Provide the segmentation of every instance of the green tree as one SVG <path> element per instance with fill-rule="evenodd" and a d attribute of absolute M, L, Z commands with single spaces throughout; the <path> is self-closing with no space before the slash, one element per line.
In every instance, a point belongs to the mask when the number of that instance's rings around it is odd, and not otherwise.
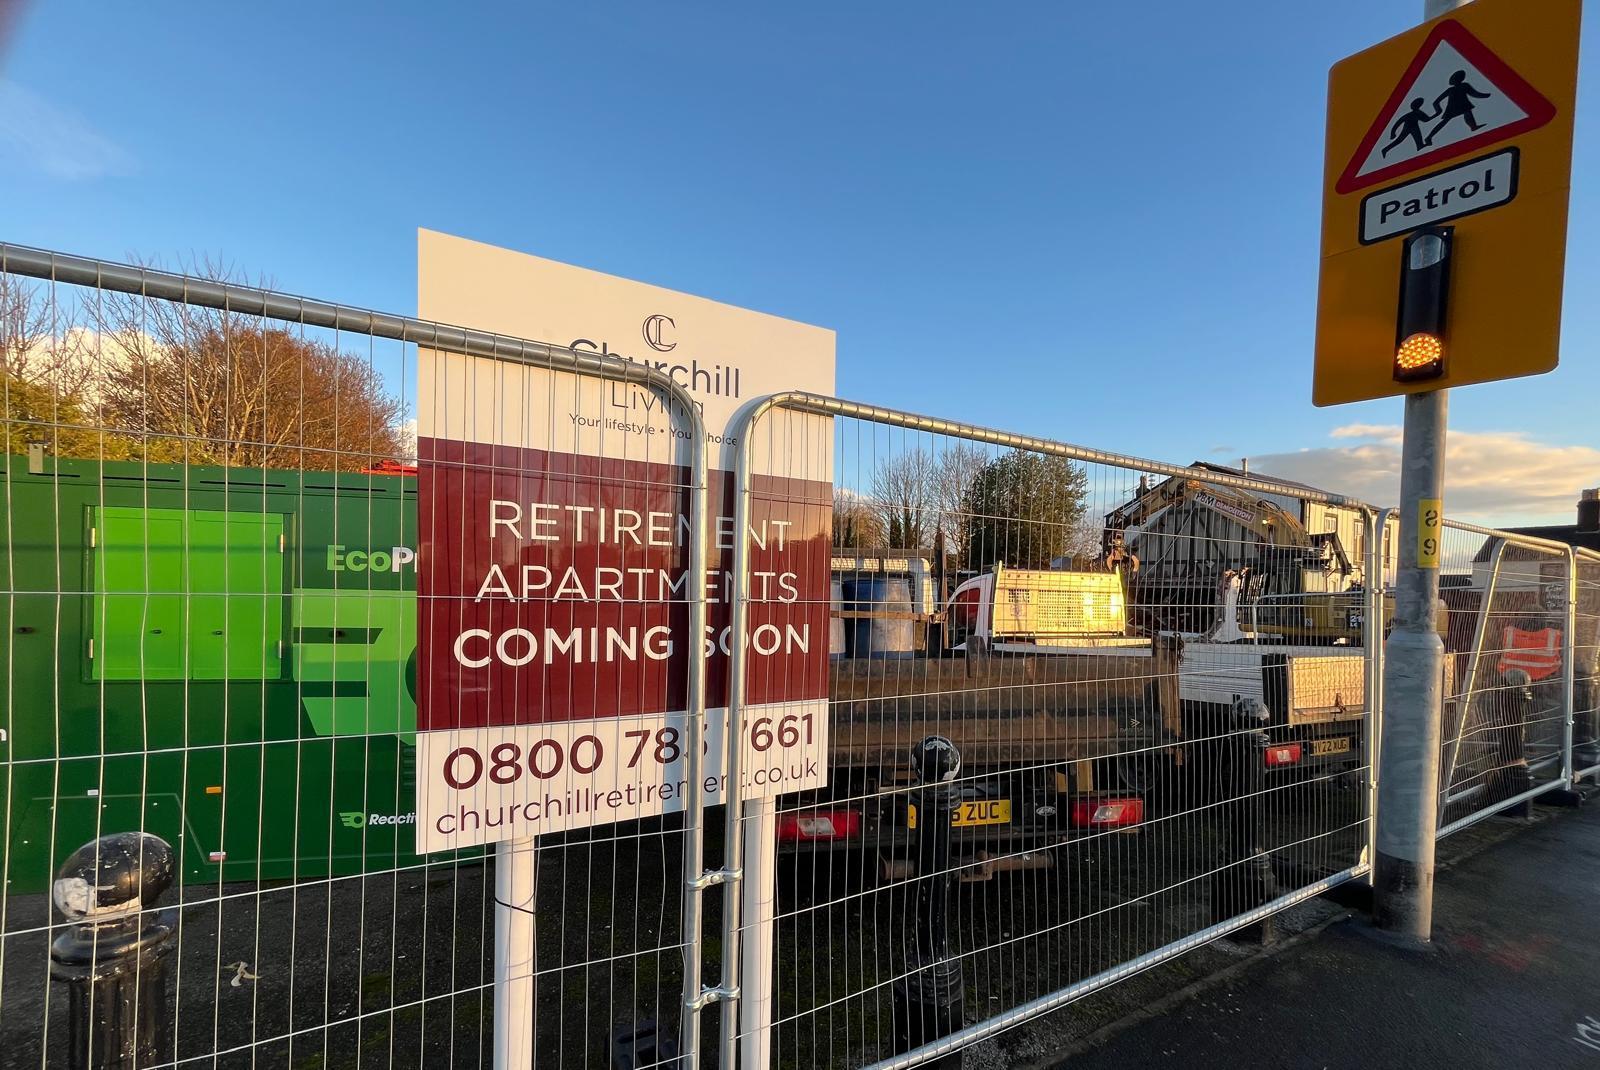
<path fill-rule="evenodd" d="M 968 527 L 964 561 L 966 568 L 983 571 L 998 563 L 1024 568 L 1046 568 L 1052 559 L 1075 551 L 1081 541 L 1088 500 L 1088 475 L 1082 465 L 1063 458 L 1017 450 L 990 460 L 975 475 L 963 501 Z"/>

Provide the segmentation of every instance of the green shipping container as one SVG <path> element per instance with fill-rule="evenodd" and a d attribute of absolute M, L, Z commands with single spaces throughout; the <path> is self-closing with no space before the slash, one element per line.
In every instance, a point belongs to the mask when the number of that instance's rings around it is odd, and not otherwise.
<path fill-rule="evenodd" d="M 0 653 L 0 800 L 6 823 L 0 868 L 10 893 L 44 890 L 65 856 L 100 835 L 137 829 L 159 835 L 180 850 L 186 883 L 337 875 L 414 865 L 415 595 L 416 487 L 407 475 L 301 472 L 45 459 L 42 471 L 30 471 L 26 457 L 5 456 L 0 504 L 0 569 L 6 593 L 4 646 Z"/>

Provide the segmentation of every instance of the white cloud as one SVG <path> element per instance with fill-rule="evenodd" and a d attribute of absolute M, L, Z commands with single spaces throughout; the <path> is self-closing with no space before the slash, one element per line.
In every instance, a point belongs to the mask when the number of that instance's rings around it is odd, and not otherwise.
<path fill-rule="evenodd" d="M 1451 430 L 1447 438 L 1445 500 L 1447 514 L 1461 520 L 1500 526 L 1572 522 L 1581 488 L 1600 485 L 1600 449 L 1535 441 L 1523 432 L 1480 432 Z M 1334 492 L 1350 495 L 1380 506 L 1398 503 L 1402 430 L 1399 426 L 1354 424 L 1333 429 L 1329 437 L 1343 444 L 1250 458 L 1252 470 L 1303 482 Z"/>
<path fill-rule="evenodd" d="M 1336 439 L 1359 438 L 1374 438 L 1397 442 L 1401 441 L 1403 429 L 1397 425 L 1352 424 L 1339 427 L 1330 432 L 1330 437 Z"/>
<path fill-rule="evenodd" d="M 82 117 L 55 105 L 39 95 L 10 81 L 0 80 L 0 156 L 56 179 L 79 181 L 129 173 L 133 168 L 133 159 L 124 149 L 98 131 Z"/>

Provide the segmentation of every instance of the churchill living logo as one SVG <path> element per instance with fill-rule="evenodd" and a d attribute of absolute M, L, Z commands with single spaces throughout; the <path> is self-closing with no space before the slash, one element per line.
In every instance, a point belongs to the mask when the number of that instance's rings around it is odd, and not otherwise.
<path fill-rule="evenodd" d="M 647 317 L 642 323 L 642 336 L 650 347 L 658 352 L 671 352 L 676 348 L 677 342 L 668 340 L 666 333 L 667 328 L 675 328 L 675 321 L 670 317 L 660 314 L 654 314 Z"/>
<path fill-rule="evenodd" d="M 680 357 L 677 364 L 671 359 L 658 359 L 647 356 L 636 356 L 611 348 L 608 342 L 576 337 L 569 345 L 570 349 L 596 351 L 603 357 L 620 358 L 664 372 L 693 393 L 732 398 L 742 398 L 742 368 L 731 363 L 701 362 L 698 358 Z M 642 318 L 640 335 L 653 352 L 669 355 L 679 347 L 675 317 L 664 314 L 652 314 Z M 649 410 L 659 403 L 651 391 L 626 383 L 613 383 L 608 390 L 612 407 Z"/>

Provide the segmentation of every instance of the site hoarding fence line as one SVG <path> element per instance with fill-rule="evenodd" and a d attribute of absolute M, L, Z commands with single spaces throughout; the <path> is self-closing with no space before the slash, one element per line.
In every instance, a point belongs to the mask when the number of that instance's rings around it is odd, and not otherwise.
<path fill-rule="evenodd" d="M 7 647 L 4 886 L 0 898 L 0 1036 L 17 1058 L 46 1065 L 64 1045 L 64 1003 L 44 980 L 43 944 L 55 930 L 47 896 L 54 859 L 103 831 L 160 830 L 181 852 L 169 1065 L 230 1054 L 433 1064 L 443 1059 L 513 1065 L 602 1061 L 622 1039 L 590 1035 L 591 1018 L 657 1021 L 692 1052 L 700 1004 L 701 793 L 685 792 L 683 830 L 580 837 L 543 848 L 544 915 L 600 920 L 594 896 L 567 897 L 563 884 L 597 891 L 594 877 L 612 870 L 611 929 L 629 934 L 601 949 L 584 933 L 575 954 L 548 924 L 536 963 L 532 840 L 502 844 L 492 886 L 474 850 L 426 860 L 410 851 L 411 699 L 416 690 L 414 569 L 420 532 L 402 427 L 376 427 L 417 410 L 405 387 L 422 353 L 455 354 L 621 382 L 677 399 L 689 461 L 672 491 L 682 497 L 688 575 L 706 572 L 706 447 L 695 406 L 667 374 L 616 358 L 148 269 L 0 245 L 0 275 L 10 315 L 5 325 L 6 579 L 13 636 Z M 698 779 L 707 649 L 685 643 L 681 749 L 691 782 Z M 706 598 L 680 600 L 691 634 L 705 633 Z M 631 889 L 614 876 L 629 848 L 635 856 Z M 664 849 L 675 835 L 683 842 L 678 874 Z M 657 1043 L 650 1029 L 633 1032 L 635 1048 Z M 384 394 L 385 374 L 400 384 L 398 398 Z M 488 1030 L 488 988 L 499 1012 Z"/>
<path fill-rule="evenodd" d="M 1441 838 L 1493 815 L 1527 807 L 1533 800 L 1570 801 L 1575 782 L 1595 771 L 1574 760 L 1578 754 L 1594 754 L 1593 684 L 1596 667 L 1596 589 L 1584 582 L 1595 566 L 1592 553 L 1563 543 L 1445 519 L 1442 553 L 1441 623 L 1446 649 L 1438 834 Z"/>
<path fill-rule="evenodd" d="M 967 1046 L 1224 934 L 1260 923 L 1288 905 L 1367 873 L 1371 833 L 1373 722 L 1362 697 L 1378 690 L 1385 515 L 1352 500 L 1237 472 L 1165 464 L 796 391 L 751 405 L 741 437 L 747 453 L 763 442 L 761 418 L 779 408 L 834 417 L 836 476 L 832 777 L 827 793 L 750 803 L 728 812 L 729 869 L 742 872 L 741 913 L 724 915 L 723 977 L 736 979 L 738 1015 L 722 1018 L 721 1065 L 913 1066 Z M 1125 612 L 1155 634 L 1191 627 L 1180 663 L 1157 668 L 1159 640 L 1137 640 L 1126 626 L 1053 637 L 950 635 L 965 624 L 939 612 L 949 591 L 921 594 L 948 554 L 1004 565 L 1108 570 L 1125 533 L 1108 519 L 1158 486 L 1163 505 L 1127 529 L 1154 572 L 1149 594 L 1129 571 Z M 1250 526 L 1300 520 L 1262 507 L 1276 499 L 1346 511 L 1354 562 L 1336 566 L 1338 589 L 1258 601 L 1274 622 L 1256 620 L 1226 594 L 1251 567 L 1284 575 L 1300 564 L 1260 552 Z M 942 1038 L 907 1029 L 905 992 L 919 975 L 901 945 L 925 880 L 960 878 L 951 924 L 966 1023 Z M 954 863 L 931 878 L 890 855 L 925 816 L 911 813 L 918 783 L 890 770 L 911 746 L 937 736 L 963 751 Z M 1344 648 L 1237 642 L 1241 625 L 1295 631 L 1301 611 L 1341 606 Z M 1055 482 L 1076 487 L 1070 520 L 1024 478 L 995 481 L 1045 462 Z M 1242 694 L 1272 689 L 1274 701 L 1301 704 L 1260 728 L 1238 717 Z M 1340 746 L 1343 765 L 1282 779 L 1268 765 Z M 1071 852 L 1092 850 L 1125 898 L 1097 899 L 1092 867 L 1074 868 Z M 1145 739 L 1103 735 L 1106 712 L 1120 703 L 1129 722 L 1162 725 Z M 1024 679 L 993 684 L 982 677 L 996 655 L 1032 666 Z M 746 531 L 754 497 L 747 465 L 740 465 L 735 530 Z M 1094 819 L 1138 807 L 1141 840 Z M 1211 922 L 1191 928 L 1137 917 L 1198 910 Z M 808 868 L 774 867 L 772 849 L 781 837 L 784 854 L 812 850 Z M 744 667 L 731 660 L 730 719 L 739 724 Z M 754 599 L 739 547 L 737 622 Z M 1022 814 L 1035 781 L 1066 789 Z M 1063 835 L 1048 815 L 1084 818 L 1083 836 Z M 1095 785 L 1119 767 L 1147 767 L 1127 783 Z M 940 473 L 965 478 L 965 493 L 940 492 Z M 1322 555 L 1335 541 L 1305 538 L 1299 554 Z M 1041 605 L 1052 594 L 1043 586 L 1009 594 Z M 1216 855 L 1184 858 L 1179 844 L 1201 842 Z M 1240 753 L 1253 755 L 1261 780 L 1240 773 Z M 1184 512 L 1164 528 L 1161 513 Z"/>
<path fill-rule="evenodd" d="M 157 909 L 178 911 L 169 972 L 170 1065 L 235 1058 L 391 1065 L 709 1065 L 911 1066 L 978 1042 L 1223 935 L 1268 925 L 1285 907 L 1370 873 L 1391 517 L 1360 502 L 1218 466 L 1172 465 L 797 391 L 751 402 L 730 434 L 741 452 L 714 518 L 704 458 L 671 469 L 668 495 L 683 503 L 685 574 L 729 573 L 728 633 L 808 625 L 829 635 L 823 723 L 752 696 L 780 694 L 812 663 L 763 659 L 759 644 L 689 645 L 668 674 L 685 699 L 684 758 L 727 776 L 721 858 L 704 837 L 705 790 L 687 792 L 685 815 L 501 843 L 492 882 L 476 847 L 433 859 L 412 853 L 417 619 L 419 554 L 437 523 L 468 524 L 471 499 L 419 503 L 416 446 L 360 434 L 382 413 L 359 405 L 361 374 L 405 383 L 435 353 L 485 360 L 428 397 L 401 395 L 401 413 L 464 413 L 463 384 L 508 394 L 499 369 L 531 365 L 672 390 L 634 362 L 162 272 L 0 245 L 3 291 L 36 279 L 37 331 L 5 330 L 4 576 L 7 596 L 4 889 L 0 893 L 0 1044 L 41 1066 L 64 1041 L 66 996 L 47 982 L 52 865 L 101 832 L 157 832 L 179 849 L 179 882 Z M 1466 524 L 1446 524 L 1447 710 L 1440 834 L 1600 772 L 1594 663 L 1600 617 L 1600 556 Z M 758 540 L 764 520 L 832 516 L 830 586 L 779 590 Z M 762 756 L 815 732 L 829 767 L 826 788 L 758 797 Z M 946 739 L 961 757 L 950 814 L 931 814 L 908 752 L 932 737 Z M 209 359 L 224 371 L 205 411 L 157 424 L 167 378 L 197 382 Z M 526 452 L 491 456 L 491 487 L 606 476 L 554 458 L 512 473 Z M 955 989 L 930 988 L 912 922 L 942 922 Z M 705 635 L 713 599 L 683 584 L 660 612 Z M 775 475 L 789 455 L 829 459 L 832 491 Z M 699 738 L 709 695 L 727 686 L 729 747 Z M 951 860 L 930 870 L 916 844 L 947 820 Z M 935 1034 L 911 1010 L 944 997 L 959 1005 Z M 433 600 L 467 623 L 473 589 Z M 508 620 L 533 631 L 547 609 L 519 602 Z M 338 437 L 312 440 L 318 418 L 340 426 Z M 474 583 L 479 560 L 444 561 Z"/>

